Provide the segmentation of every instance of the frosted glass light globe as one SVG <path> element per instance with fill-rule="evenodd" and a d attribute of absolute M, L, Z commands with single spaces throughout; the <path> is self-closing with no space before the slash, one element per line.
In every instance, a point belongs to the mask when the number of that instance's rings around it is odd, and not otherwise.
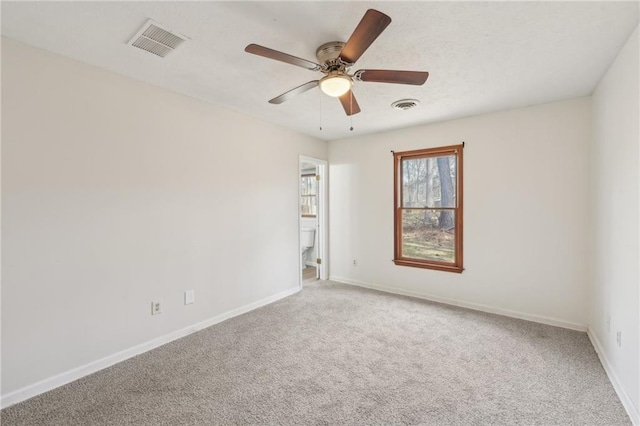
<path fill-rule="evenodd" d="M 334 97 L 339 97 L 348 92 L 351 88 L 353 84 L 351 78 L 345 75 L 328 75 L 320 80 L 320 86 L 322 91 L 329 96 Z"/>

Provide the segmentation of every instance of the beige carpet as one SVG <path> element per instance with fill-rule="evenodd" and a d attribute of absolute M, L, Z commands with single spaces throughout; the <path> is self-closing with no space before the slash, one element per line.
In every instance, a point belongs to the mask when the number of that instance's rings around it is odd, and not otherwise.
<path fill-rule="evenodd" d="M 435 425 L 626 425 L 630 423 L 585 333 L 577 332 L 334 283 L 319 282 L 305 287 L 301 293 L 214 326 L 0 412 L 2 426 L 17 425 L 211 425 L 228 424 L 311 425 L 365 425 L 412 424 Z"/>

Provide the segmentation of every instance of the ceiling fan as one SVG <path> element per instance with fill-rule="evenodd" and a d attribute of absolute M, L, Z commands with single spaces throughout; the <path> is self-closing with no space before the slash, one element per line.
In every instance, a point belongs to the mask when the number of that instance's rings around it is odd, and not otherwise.
<path fill-rule="evenodd" d="M 317 49 L 316 54 L 319 64 L 256 44 L 251 44 L 244 48 L 246 52 L 298 66 L 314 71 L 319 71 L 325 74 L 321 79 L 309 81 L 268 101 L 273 104 L 280 104 L 319 85 L 322 91 L 329 96 L 338 97 L 347 115 L 357 114 L 361 111 L 352 91 L 353 81 L 422 85 L 428 78 L 429 72 L 364 69 L 359 70 L 352 74 L 347 73 L 349 69 L 391 22 L 391 18 L 383 13 L 369 8 L 346 43 L 334 41 L 323 44 Z"/>

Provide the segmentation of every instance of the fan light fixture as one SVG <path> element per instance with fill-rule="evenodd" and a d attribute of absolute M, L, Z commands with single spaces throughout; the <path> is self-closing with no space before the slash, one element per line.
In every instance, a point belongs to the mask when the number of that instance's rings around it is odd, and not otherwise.
<path fill-rule="evenodd" d="M 391 22 L 391 18 L 380 11 L 369 9 L 365 13 L 346 43 L 339 41 L 331 41 L 323 44 L 316 49 L 317 63 L 263 46 L 255 44 L 250 44 L 245 47 L 245 52 L 285 63 L 316 72 L 321 72 L 323 76 L 298 86 L 268 101 L 271 104 L 278 105 L 294 97 L 319 86 L 324 94 L 338 98 L 347 116 L 351 116 L 361 112 L 359 105 L 351 89 L 354 81 L 377 83 L 388 83 L 419 86 L 424 84 L 430 73 L 421 71 L 366 69 L 360 69 L 349 75 L 350 69 Z"/>
<path fill-rule="evenodd" d="M 322 91 L 329 96 L 334 97 L 339 97 L 343 95 L 348 92 L 351 88 L 353 83 L 350 77 L 346 75 L 342 74 L 331 74 L 326 76 L 321 79 L 319 84 Z"/>

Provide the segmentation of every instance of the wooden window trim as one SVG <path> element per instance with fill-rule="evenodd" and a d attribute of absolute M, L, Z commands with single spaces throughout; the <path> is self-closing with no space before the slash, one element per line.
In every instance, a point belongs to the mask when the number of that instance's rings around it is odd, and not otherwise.
<path fill-rule="evenodd" d="M 464 144 L 441 147 L 400 152 L 394 152 L 394 260 L 395 265 L 413 267 L 460 273 L 464 270 L 463 265 L 463 151 Z M 455 211 L 455 259 L 454 263 L 408 258 L 401 256 L 402 242 L 402 192 L 400 188 L 402 181 L 402 160 L 442 156 L 444 155 L 456 155 L 456 201 L 457 207 L 451 208 L 438 207 L 434 208 L 405 208 L 405 210 L 411 209 L 422 210 L 434 210 L 451 209 Z"/>

